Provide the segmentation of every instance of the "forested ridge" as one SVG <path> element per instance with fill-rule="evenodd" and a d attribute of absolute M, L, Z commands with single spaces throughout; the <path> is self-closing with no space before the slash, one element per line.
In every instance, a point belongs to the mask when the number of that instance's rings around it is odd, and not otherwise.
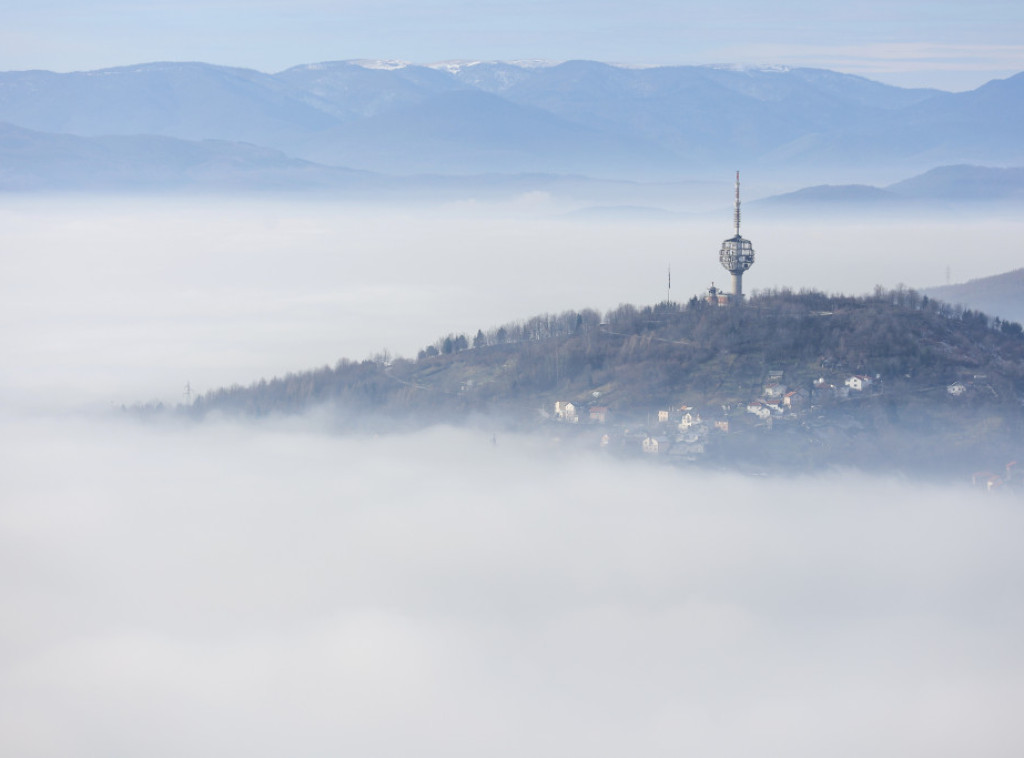
<path fill-rule="evenodd" d="M 213 391 L 196 398 L 192 413 L 227 410 L 258 414 L 299 411 L 323 401 L 350 405 L 354 410 L 402 413 L 480 411 L 539 405 L 555 397 L 569 399 L 597 391 L 624 410 L 683 402 L 741 401 L 773 371 L 784 371 L 789 385 L 808 383 L 828 372 L 880 374 L 893 394 L 944 386 L 968 375 L 986 374 L 998 398 L 1013 404 L 1024 394 L 1024 341 L 1021 326 L 923 297 L 911 289 L 854 297 L 812 292 L 769 291 L 753 294 L 743 307 L 714 307 L 696 298 L 685 304 L 665 303 L 643 307 L 624 305 L 603 315 L 591 309 L 544 315 L 468 334 L 446 335 L 421 351 L 415 360 L 391 356 L 385 351 L 359 362 L 343 358 L 334 365 Z"/>
<path fill-rule="evenodd" d="M 779 381 L 805 401 L 806 410 L 773 427 L 777 438 L 787 428 L 815 441 L 786 449 L 818 464 L 835 455 L 868 465 L 894 445 L 938 460 L 968 450 L 1003 458 L 1023 435 L 1021 401 L 1024 397 L 1024 337 L 1021 326 L 924 297 L 911 289 L 879 290 L 861 297 L 784 290 L 755 293 L 740 307 L 715 307 L 698 298 L 643 307 L 624 305 L 604 314 L 588 310 L 543 315 L 471 333 L 444 335 L 413 358 L 393 357 L 386 351 L 361 361 L 339 360 L 335 365 L 206 393 L 178 411 L 200 417 L 212 412 L 258 415 L 299 412 L 327 403 L 343 426 L 380 429 L 463 422 L 478 416 L 519 429 L 549 423 L 555 401 L 607 408 L 619 424 L 639 425 L 659 411 L 696 406 L 708 416 L 731 418 L 733 434 L 718 449 L 743 448 L 744 432 L 755 433 L 755 421 L 743 412 L 747 404 L 763 396 L 767 382 Z M 871 380 L 871 392 L 847 393 L 843 381 L 858 374 Z M 868 430 L 856 445 L 834 431 Z"/>

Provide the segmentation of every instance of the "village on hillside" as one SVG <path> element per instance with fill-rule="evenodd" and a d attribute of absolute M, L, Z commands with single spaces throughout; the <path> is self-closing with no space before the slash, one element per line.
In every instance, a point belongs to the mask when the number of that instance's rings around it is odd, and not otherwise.
<path fill-rule="evenodd" d="M 849 399 L 852 393 L 881 393 L 881 378 L 851 374 L 839 387 L 822 377 L 814 382 L 810 391 L 802 388 L 792 389 L 785 384 L 783 371 L 772 371 L 760 395 L 746 403 L 700 409 L 686 404 L 652 410 L 645 419 L 634 416 L 618 418 L 609 407 L 600 402 L 600 393 L 595 391 L 592 403 L 576 403 L 569 401 L 556 401 L 550 411 L 545 410 L 546 417 L 559 424 L 578 425 L 601 429 L 598 438 L 600 446 L 664 456 L 679 461 L 695 462 L 704 456 L 711 435 L 760 427 L 770 431 L 776 423 L 805 423 L 810 412 L 820 408 L 823 403 Z M 959 382 L 949 388 L 950 394 L 960 394 L 966 387 Z"/>
<path fill-rule="evenodd" d="M 653 408 L 645 414 L 630 412 L 616 413 L 596 390 L 586 401 L 559 400 L 541 411 L 551 438 L 558 443 L 570 439 L 589 447 L 597 447 L 620 455 L 646 457 L 680 465 L 705 464 L 715 461 L 717 451 L 732 449 L 738 439 L 757 440 L 757 444 L 772 445 L 782 438 L 826 446 L 838 428 L 847 433 L 862 432 L 870 438 L 871 424 L 858 422 L 858 408 L 866 409 L 868 402 L 882 400 L 886 387 L 881 375 L 850 374 L 816 378 L 808 387 L 789 387 L 781 370 L 770 371 L 759 395 L 738 403 L 699 408 L 684 403 L 665 408 Z M 993 393 L 985 375 L 978 374 L 930 391 L 930 402 L 955 405 Z M 974 472 L 970 480 L 974 486 L 987 491 L 1024 487 L 1024 475 L 1016 471 L 1016 461 L 999 462 L 990 470 Z M 748 473 L 759 473 L 759 465 L 751 465 Z"/>

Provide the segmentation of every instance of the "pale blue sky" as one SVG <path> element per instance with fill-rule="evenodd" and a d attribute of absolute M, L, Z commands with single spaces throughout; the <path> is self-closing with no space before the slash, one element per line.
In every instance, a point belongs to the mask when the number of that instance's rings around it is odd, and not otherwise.
<path fill-rule="evenodd" d="M 423 63 L 454 59 L 510 60 L 536 58 L 559 60 L 578 58 L 637 64 L 689 64 L 722 63 L 803 65 L 837 69 L 900 85 L 964 89 L 1024 70 L 1024 2 L 1013 0 L 866 0 L 837 2 L 804 0 L 695 2 L 660 0 L 434 0 L 93 0 L 1 0 L 0 71 L 38 68 L 59 71 L 84 70 L 159 60 L 197 60 L 274 72 L 300 63 L 359 58 L 391 58 Z"/>

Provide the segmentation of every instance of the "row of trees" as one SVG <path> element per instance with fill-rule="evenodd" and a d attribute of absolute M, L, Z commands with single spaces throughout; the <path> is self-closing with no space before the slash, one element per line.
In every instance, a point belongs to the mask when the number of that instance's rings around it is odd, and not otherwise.
<path fill-rule="evenodd" d="M 1024 346 L 1024 331 L 1018 323 L 989 318 L 982 313 L 928 298 L 902 286 L 888 291 L 880 287 L 866 296 L 833 295 L 811 290 L 794 291 L 789 289 L 755 291 L 741 308 L 722 308 L 695 297 L 685 305 L 669 302 L 643 307 L 624 304 L 602 315 L 591 309 L 541 315 L 477 333 L 471 341 L 467 335 L 448 335 L 419 353 L 419 360 L 497 345 L 518 344 L 515 385 L 535 388 L 570 383 L 578 370 L 594 383 L 613 378 L 602 370 L 609 364 L 632 375 L 641 370 L 657 375 L 677 375 L 681 369 L 670 364 L 686 363 L 689 374 L 700 374 L 702 365 L 724 351 L 742 364 L 788 363 L 792 366 L 829 366 L 839 370 L 876 373 L 936 382 L 953 381 L 950 364 L 985 363 L 984 352 L 1020 353 Z M 658 344 L 670 347 L 671 360 L 655 348 Z M 700 383 L 709 386 L 726 381 L 719 376 Z M 621 340 L 632 335 L 647 341 Z M 655 363 L 638 368 L 648 358 Z M 539 350 L 523 349 L 538 344 Z M 996 345 L 1002 338 L 1011 342 Z"/>
<path fill-rule="evenodd" d="M 470 348 L 477 349 L 495 345 L 514 344 L 537 341 L 583 333 L 597 328 L 601 322 L 600 314 L 590 308 L 582 311 L 569 310 L 559 314 L 544 314 L 525 320 L 510 322 L 486 331 L 479 329 L 471 341 L 468 335 L 451 333 L 439 339 L 433 344 L 419 351 L 417 358 L 420 360 L 441 355 L 451 355 Z"/>
<path fill-rule="evenodd" d="M 235 387 L 209 393 L 195 403 L 196 411 L 231 408 L 259 413 L 297 409 L 320 401 L 334 401 L 361 408 L 455 408 L 519 401 L 532 402 L 547 392 L 570 397 L 604 387 L 621 387 L 623 404 L 661 403 L 682 394 L 713 398 L 728 393 L 741 399 L 755 390 L 770 369 L 785 369 L 788 383 L 811 380 L 824 370 L 882 374 L 893 389 L 904 381 L 915 386 L 942 386 L 962 376 L 985 373 L 1001 398 L 1024 397 L 1024 336 L 1019 324 L 991 319 L 978 312 L 932 301 L 900 289 L 859 297 L 835 296 L 818 292 L 766 291 L 752 294 L 743 308 L 720 308 L 695 297 L 688 304 L 666 303 L 643 307 L 622 305 L 603 316 L 593 309 L 541 315 L 474 334 L 449 334 L 419 353 L 418 360 L 393 359 L 387 350 L 363 362 L 341 361 L 334 367 L 293 374 L 245 388 Z"/>

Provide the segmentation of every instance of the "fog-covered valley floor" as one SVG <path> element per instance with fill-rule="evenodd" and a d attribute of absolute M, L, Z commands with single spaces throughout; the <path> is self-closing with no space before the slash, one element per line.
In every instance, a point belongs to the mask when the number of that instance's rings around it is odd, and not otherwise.
<path fill-rule="evenodd" d="M 667 755 L 1015 756 L 1024 746 L 1017 705 L 1024 678 L 1021 533 L 1024 516 L 1016 500 L 851 474 L 792 480 L 716 476 L 560 453 L 535 440 L 440 428 L 392 437 L 339 436 L 316 419 L 193 427 L 65 417 L 5 420 L 1 501 L 0 750 L 16 756 L 242 755 Z"/>
<path fill-rule="evenodd" d="M 518 210 L 371 211 L 322 204 L 54 201 L 10 201 L 1 213 L 0 382 L 0 754 L 24 756 L 248 755 L 359 756 L 752 756 L 1019 756 L 1024 746 L 1017 705 L 1024 685 L 1024 561 L 1019 546 L 1024 519 L 1019 500 L 843 471 L 820 477 L 763 479 L 689 471 L 567 452 L 535 438 L 439 427 L 412 434 L 340 434 L 326 414 L 263 421 L 139 422 L 110 409 L 123 403 L 180 400 L 186 381 L 198 392 L 389 349 L 406 357 L 448 331 L 469 332 L 539 312 L 659 301 L 671 264 L 674 297 L 685 298 L 724 276 L 715 259 L 729 223 L 579 223 Z M 962 280 L 1019 266 L 1005 240 L 1020 224 L 776 226 L 750 218 L 743 228 L 760 256 L 747 278 L 749 288 L 787 285 L 857 293 L 881 285 L 941 283 L 949 264 Z"/>

